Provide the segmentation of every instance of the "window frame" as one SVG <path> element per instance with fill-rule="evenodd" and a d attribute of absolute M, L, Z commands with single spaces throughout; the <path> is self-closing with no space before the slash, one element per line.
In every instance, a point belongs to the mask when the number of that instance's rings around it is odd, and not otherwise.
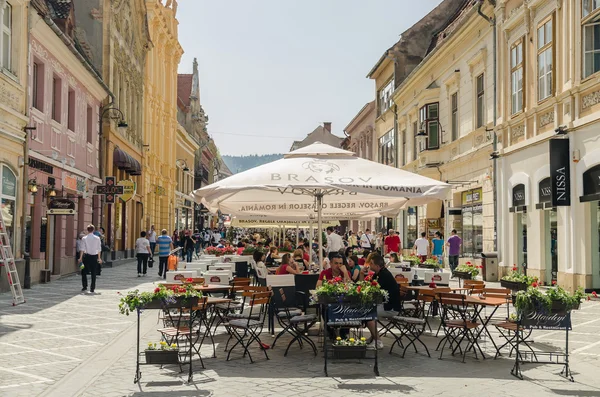
<path fill-rule="evenodd" d="M 486 119 L 485 98 L 485 71 L 476 76 L 475 81 L 475 100 L 476 98 L 475 107 L 475 129 L 477 129 L 485 126 L 486 124 L 485 117 Z M 481 91 L 479 88 L 479 83 L 481 77 Z M 481 108 L 480 110 L 479 103 L 481 99 Z"/>
<path fill-rule="evenodd" d="M 407 130 L 406 128 L 401 132 L 402 140 L 402 166 L 405 166 L 407 163 L 407 147 L 406 143 L 407 137 Z"/>
<path fill-rule="evenodd" d="M 52 83 L 52 99 L 51 118 L 58 123 L 62 123 L 62 93 L 63 89 L 62 84 L 62 80 L 59 75 L 53 74 Z M 57 87 L 58 89 L 59 92 L 57 92 Z"/>
<path fill-rule="evenodd" d="M 396 152 L 395 144 L 394 129 L 392 128 L 379 138 L 378 142 L 379 162 L 386 165 L 395 166 L 397 153 Z"/>
<path fill-rule="evenodd" d="M 14 27 L 13 18 L 14 14 L 12 5 L 8 2 L 6 2 L 4 9 L 0 9 L 0 69 L 8 71 L 12 73 L 12 61 L 13 39 L 13 25 Z M 7 54 L 8 58 L 6 61 L 4 58 L 4 37 L 5 33 L 8 37 L 8 49 Z M 4 16 L 8 9 L 9 15 L 9 26 L 4 25 Z"/>
<path fill-rule="evenodd" d="M 440 107 L 439 102 L 433 102 L 423 105 L 419 110 L 419 122 L 421 126 L 426 130 L 427 136 L 424 149 L 422 146 L 420 149 L 421 152 L 425 150 L 435 150 L 439 149 L 442 143 L 441 140 L 441 125 L 439 121 L 440 111 Z M 436 130 L 434 134 L 437 135 L 437 145 L 430 145 L 431 141 L 432 131 L 432 126 L 435 126 Z M 431 114 L 433 106 L 436 108 L 435 112 L 435 118 Z"/>
<path fill-rule="evenodd" d="M 76 117 L 77 113 L 76 109 L 77 105 L 77 97 L 75 89 L 68 85 L 67 96 L 67 129 L 75 133 L 76 123 Z"/>
<path fill-rule="evenodd" d="M 523 37 L 514 42 L 510 49 L 510 54 L 509 58 L 510 66 L 510 81 L 511 103 L 511 117 L 523 111 L 525 107 L 525 97 L 524 93 L 525 79 L 525 64 L 524 39 Z M 517 72 L 521 72 L 521 80 L 520 89 L 516 89 L 514 79 Z M 520 95 L 521 101 L 520 108 L 515 108 L 515 95 Z M 517 60 L 513 61 L 513 50 L 515 50 L 515 56 L 517 56 Z M 520 46 L 520 62 L 518 62 L 518 49 Z"/>
<path fill-rule="evenodd" d="M 600 70 L 600 61 L 597 69 L 591 73 L 586 75 L 586 54 L 590 54 L 593 56 L 594 53 L 600 53 L 600 42 L 598 45 L 598 49 L 594 49 L 591 51 L 586 51 L 586 29 L 593 28 L 598 25 L 600 25 L 600 6 L 590 12 L 586 16 L 584 13 L 583 3 L 582 1 L 581 28 L 582 53 L 581 68 L 581 72 L 582 80 L 585 80 L 597 74 Z"/>
<path fill-rule="evenodd" d="M 394 79 L 392 78 L 379 89 L 377 97 L 378 101 L 378 116 L 380 116 L 386 112 L 393 104 L 392 96 L 394 89 L 393 84 L 394 86 Z"/>
<path fill-rule="evenodd" d="M 418 127 L 418 121 L 414 121 L 416 122 L 413 122 L 413 154 L 412 158 L 414 162 L 415 161 L 417 160 L 418 153 L 417 149 L 418 149 L 417 141 Z"/>
<path fill-rule="evenodd" d="M 600 2 L 596 8 L 593 8 L 594 1 L 592 0 L 582 0 L 581 5 L 581 14 L 582 22 L 585 18 L 586 19 L 600 10 Z M 586 14 L 585 13 L 585 8 L 584 3 L 587 3 L 592 6 L 591 10 Z"/>
<path fill-rule="evenodd" d="M 554 71 L 555 63 L 554 55 L 555 29 L 554 15 L 553 13 L 538 23 L 536 30 L 536 45 L 537 67 L 536 73 L 537 81 L 537 93 L 538 103 L 542 102 L 550 97 L 554 96 L 555 80 L 554 82 L 555 75 Z M 540 76 L 540 60 L 543 55 L 544 58 L 549 50 L 550 52 L 550 59 L 551 65 L 550 70 Z M 541 86 L 540 81 L 548 76 L 550 73 L 550 86 L 545 96 L 542 97 Z M 546 26 L 549 22 L 551 25 L 551 36 L 550 41 L 547 40 L 546 35 Z M 544 30 L 544 43 L 540 48 L 540 29 Z M 547 69 L 547 64 L 544 65 Z"/>
<path fill-rule="evenodd" d="M 451 141 L 453 142 L 457 140 L 459 136 L 459 131 L 458 108 L 458 91 L 455 91 L 450 97 L 451 124 Z"/>

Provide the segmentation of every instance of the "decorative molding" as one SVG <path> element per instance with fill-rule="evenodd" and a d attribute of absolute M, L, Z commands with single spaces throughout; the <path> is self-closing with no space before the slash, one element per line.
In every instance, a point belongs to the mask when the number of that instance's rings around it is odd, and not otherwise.
<path fill-rule="evenodd" d="M 13 92 L 12 93 L 4 82 L 0 80 L 0 103 L 6 104 L 19 113 L 19 96 Z"/>
<path fill-rule="evenodd" d="M 484 134 L 482 133 L 478 134 L 474 137 L 474 147 L 477 147 L 484 143 Z"/>
<path fill-rule="evenodd" d="M 522 124 L 511 128 L 511 140 L 514 141 L 525 135 L 525 126 L 526 125 Z"/>
<path fill-rule="evenodd" d="M 92 8 L 90 12 L 90 16 L 95 20 L 102 21 L 103 17 L 103 15 L 102 11 L 96 8 Z"/>
<path fill-rule="evenodd" d="M 552 110 L 540 116 L 539 121 L 539 126 L 540 128 L 545 126 L 554 122 L 554 111 Z"/>
<path fill-rule="evenodd" d="M 582 97 L 582 110 L 586 110 L 588 108 L 600 103 L 600 90 L 599 90 L 586 95 Z"/>
<path fill-rule="evenodd" d="M 485 65 L 487 54 L 487 47 L 483 47 L 470 59 L 467 62 L 468 65 L 470 70 L 471 75 L 473 74 L 473 70 L 481 63 L 483 64 L 485 69 Z"/>

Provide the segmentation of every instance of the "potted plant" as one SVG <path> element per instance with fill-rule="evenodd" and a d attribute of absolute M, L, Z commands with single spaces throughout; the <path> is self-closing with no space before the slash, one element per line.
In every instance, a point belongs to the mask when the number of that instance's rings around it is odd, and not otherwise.
<path fill-rule="evenodd" d="M 169 346 L 166 342 L 162 341 L 158 344 L 150 342 L 144 352 L 145 353 L 146 363 L 151 364 L 179 364 L 179 350 L 177 345 L 173 343 Z"/>
<path fill-rule="evenodd" d="M 253 255 L 253 254 L 256 250 L 260 250 L 256 247 L 252 246 L 247 246 L 249 247 L 245 247 L 241 254 L 242 255 Z"/>
<path fill-rule="evenodd" d="M 538 277 L 527 276 L 524 274 L 518 272 L 518 269 L 515 264 L 512 269 L 511 273 L 502 277 L 500 282 L 502 287 L 510 289 L 513 291 L 517 291 L 526 290 L 529 286 L 538 281 Z M 555 284 L 555 282 L 552 283 Z"/>
<path fill-rule="evenodd" d="M 517 292 L 515 302 L 515 307 L 519 313 L 530 312 L 532 311 L 537 312 L 554 314 L 561 313 L 565 313 L 575 309 L 578 309 L 582 300 L 587 297 L 582 288 L 578 288 L 573 294 L 558 286 L 549 289 L 545 292 L 539 289 L 536 281 L 525 290 Z"/>
<path fill-rule="evenodd" d="M 206 253 L 210 255 L 214 255 L 218 257 L 225 255 L 230 255 L 234 254 L 235 251 L 233 247 L 228 246 L 226 247 L 221 248 L 215 247 L 207 247 L 206 249 Z"/>
<path fill-rule="evenodd" d="M 483 267 L 475 265 L 470 262 L 465 262 L 467 263 L 457 266 L 453 272 L 453 276 L 462 279 L 473 279 L 479 274 L 479 270 Z"/>
<path fill-rule="evenodd" d="M 411 267 L 415 267 L 421 264 L 420 258 L 414 255 L 403 256 L 403 261 L 409 262 L 411 263 Z"/>
<path fill-rule="evenodd" d="M 372 276 L 366 276 L 364 280 L 356 283 L 349 282 L 345 283 L 341 277 L 336 277 L 331 280 L 324 279 L 322 285 L 316 291 L 317 301 L 322 304 L 331 303 L 348 303 L 367 306 L 368 305 L 386 302 L 388 298 L 388 292 L 382 289 L 377 281 L 372 280 Z"/>
<path fill-rule="evenodd" d="M 424 262 L 419 264 L 418 267 L 423 268 L 429 269 L 433 269 L 436 273 L 440 268 L 440 265 L 437 256 L 432 256 L 434 257 L 429 258 Z"/>
<path fill-rule="evenodd" d="M 156 288 L 151 292 L 141 292 L 138 290 L 130 291 L 125 295 L 121 297 L 119 305 L 119 312 L 126 315 L 138 309 L 151 308 L 157 309 L 174 307 L 175 308 L 185 306 L 194 305 L 198 303 L 198 298 L 202 296 L 201 292 L 194 289 L 194 285 L 188 282 L 187 284 L 177 285 L 167 289 L 163 284 Z"/>
<path fill-rule="evenodd" d="M 333 357 L 336 359 L 360 359 L 365 358 L 366 354 L 366 338 L 362 337 L 357 340 L 353 338 L 343 339 L 338 336 L 332 345 L 333 351 Z"/>

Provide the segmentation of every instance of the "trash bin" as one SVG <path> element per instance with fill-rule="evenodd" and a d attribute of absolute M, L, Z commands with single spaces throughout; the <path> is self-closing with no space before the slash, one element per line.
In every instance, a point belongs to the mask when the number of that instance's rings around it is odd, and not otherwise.
<path fill-rule="evenodd" d="M 482 265 L 483 267 L 482 272 L 482 276 L 484 281 L 498 281 L 498 252 L 483 252 L 482 255 Z"/>

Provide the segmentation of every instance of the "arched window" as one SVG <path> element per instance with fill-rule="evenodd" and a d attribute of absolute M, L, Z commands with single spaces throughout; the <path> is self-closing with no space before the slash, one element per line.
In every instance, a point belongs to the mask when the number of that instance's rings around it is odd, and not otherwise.
<path fill-rule="evenodd" d="M 15 210 L 17 187 L 17 181 L 16 176 L 7 165 L 1 164 L 0 166 L 0 170 L 2 177 L 2 183 L 0 189 L 0 207 L 4 221 L 10 240 L 11 246 L 14 253 L 14 235 L 16 215 L 16 208 Z"/>

